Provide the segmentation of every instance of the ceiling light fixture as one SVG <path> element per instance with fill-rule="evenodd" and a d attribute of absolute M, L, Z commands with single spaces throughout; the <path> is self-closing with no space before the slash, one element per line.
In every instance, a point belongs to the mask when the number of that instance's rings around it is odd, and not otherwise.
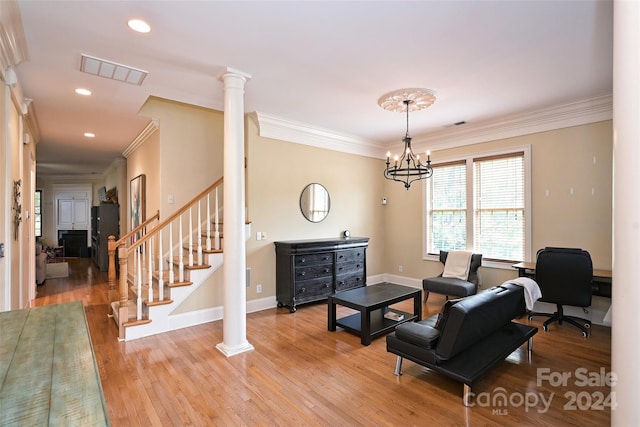
<path fill-rule="evenodd" d="M 77 88 L 76 90 L 75 88 L 75 93 L 80 94 L 78 95 L 88 96 L 92 94 L 93 93 L 89 90 L 84 88 Z"/>
<path fill-rule="evenodd" d="M 422 163 L 418 155 L 414 154 L 410 144 L 412 139 L 409 135 L 409 111 L 417 111 L 430 107 L 435 101 L 435 93 L 428 89 L 409 88 L 397 90 L 386 94 L 379 98 L 378 103 L 384 110 L 395 112 L 406 112 L 407 131 L 403 139 L 404 147 L 404 151 L 401 157 L 397 156 L 394 157 L 394 165 L 391 167 L 391 153 L 387 152 L 386 168 L 384 172 L 384 177 L 390 180 L 402 182 L 406 189 L 408 190 L 413 182 L 431 177 L 433 173 L 430 157 L 430 152 L 426 151 L 427 157 L 426 162 Z"/>
<path fill-rule="evenodd" d="M 120 64 L 110 61 L 83 54 L 81 54 L 81 58 L 80 71 L 90 74 L 137 85 L 141 85 L 148 73 L 147 71 Z"/>
<path fill-rule="evenodd" d="M 128 21 L 128 26 L 135 31 L 142 33 L 146 33 L 150 32 L 150 25 L 146 22 L 142 20 L 138 19 L 132 19 Z"/>
<path fill-rule="evenodd" d="M 88 138 L 94 138 L 95 136 L 95 134 L 90 132 L 86 132 L 85 134 L 84 132 L 84 136 Z"/>

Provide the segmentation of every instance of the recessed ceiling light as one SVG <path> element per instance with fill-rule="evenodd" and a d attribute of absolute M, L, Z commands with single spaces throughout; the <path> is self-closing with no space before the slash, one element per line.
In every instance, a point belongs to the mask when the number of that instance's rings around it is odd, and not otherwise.
<path fill-rule="evenodd" d="M 132 19 L 128 21 L 128 26 L 135 31 L 143 33 L 149 33 L 151 28 L 150 28 L 149 24 L 142 20 L 138 19 Z"/>
<path fill-rule="evenodd" d="M 94 138 L 95 136 L 95 134 L 94 133 L 87 132 L 83 134 L 85 135 L 83 136 L 90 138 Z"/>
<path fill-rule="evenodd" d="M 84 88 L 78 88 L 74 90 L 76 91 L 75 92 L 80 95 L 87 96 L 91 95 L 93 93 L 89 90 Z"/>

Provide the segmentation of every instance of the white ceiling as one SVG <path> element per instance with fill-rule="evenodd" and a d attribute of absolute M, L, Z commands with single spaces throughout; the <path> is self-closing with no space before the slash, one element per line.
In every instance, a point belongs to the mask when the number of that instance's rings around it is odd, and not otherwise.
<path fill-rule="evenodd" d="M 143 130 L 151 118 L 137 116 L 137 111 L 150 95 L 222 110 L 224 89 L 217 76 L 228 66 L 253 75 L 246 85 L 245 109 L 334 131 L 376 145 L 396 145 L 405 133 L 405 116 L 381 110 L 376 101 L 385 92 L 406 87 L 426 87 L 438 93 L 434 106 L 410 115 L 410 133 L 414 137 L 440 131 L 462 120 L 470 124 L 612 93 L 613 2 L 609 1 L 323 1 L 317 2 L 171 1 L 18 1 L 29 57 L 15 68 L 25 97 L 33 99 L 42 137 L 37 147 L 38 174 L 100 174 Z M 141 87 L 79 72 L 80 57 L 82 53 L 149 71 Z M 153 27 L 149 34 L 135 33 L 125 25 L 130 18 L 143 18 Z M 94 91 L 91 97 L 80 97 L 73 92 L 79 86 Z M 93 132 L 97 137 L 89 141 L 82 133 Z"/>

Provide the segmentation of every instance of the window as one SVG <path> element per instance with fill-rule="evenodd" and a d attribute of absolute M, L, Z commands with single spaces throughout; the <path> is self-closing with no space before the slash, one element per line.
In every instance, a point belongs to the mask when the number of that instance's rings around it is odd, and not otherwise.
<path fill-rule="evenodd" d="M 491 153 L 481 156 L 474 156 L 434 165 L 434 174 L 426 183 L 426 254 L 436 255 L 441 250 L 468 250 L 483 254 L 483 259 L 498 261 L 522 261 L 528 258 L 528 252 L 530 231 L 528 166 L 529 162 L 529 147 L 515 151 Z"/>
<path fill-rule="evenodd" d="M 34 219 L 35 233 L 35 237 L 42 237 L 42 190 L 36 190 L 34 200 Z"/>
<path fill-rule="evenodd" d="M 447 164 L 442 164 L 434 167 L 434 173 L 428 183 L 432 195 L 429 213 L 427 217 L 428 221 L 428 229 L 432 231 L 428 235 L 429 248 L 453 250 L 464 250 L 466 246 L 466 165 L 464 161 Z"/>

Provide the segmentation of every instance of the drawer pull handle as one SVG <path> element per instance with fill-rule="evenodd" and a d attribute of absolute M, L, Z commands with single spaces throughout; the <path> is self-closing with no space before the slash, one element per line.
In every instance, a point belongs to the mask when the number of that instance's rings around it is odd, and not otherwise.
<path fill-rule="evenodd" d="M 324 272 L 327 273 L 329 272 L 329 269 L 327 268 L 325 268 Z"/>
<path fill-rule="evenodd" d="M 305 263 L 306 261 L 305 257 L 304 259 L 303 257 L 300 261 L 301 263 Z"/>
<path fill-rule="evenodd" d="M 343 268 L 344 267 L 339 267 L 339 270 L 342 270 Z"/>
<path fill-rule="evenodd" d="M 301 276 L 305 276 L 306 272 L 305 273 L 304 271 L 300 273 Z"/>

